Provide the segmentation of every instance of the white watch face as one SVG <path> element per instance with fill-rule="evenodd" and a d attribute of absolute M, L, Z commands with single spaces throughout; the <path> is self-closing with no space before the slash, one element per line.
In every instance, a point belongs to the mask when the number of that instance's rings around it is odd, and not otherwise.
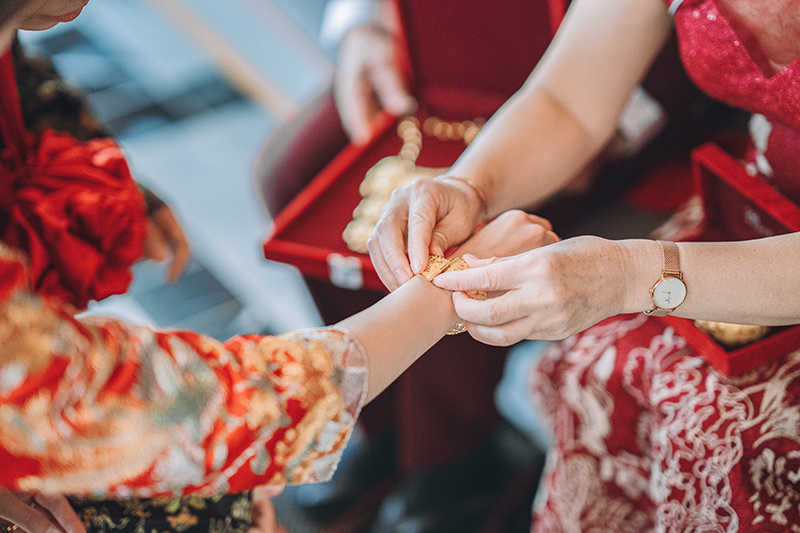
<path fill-rule="evenodd" d="M 686 287 L 683 281 L 678 278 L 672 277 L 667 277 L 658 282 L 654 288 L 652 294 L 652 299 L 658 307 L 666 309 L 674 309 L 683 302 L 686 296 Z"/>

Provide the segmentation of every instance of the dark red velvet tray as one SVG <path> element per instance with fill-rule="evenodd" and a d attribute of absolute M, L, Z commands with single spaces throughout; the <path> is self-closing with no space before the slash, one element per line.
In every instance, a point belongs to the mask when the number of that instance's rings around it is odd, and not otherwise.
<path fill-rule="evenodd" d="M 433 114 L 449 122 L 487 118 L 520 87 L 548 45 L 555 27 L 563 16 L 565 0 L 506 0 L 505 9 L 484 0 L 403 0 L 396 3 L 404 34 L 413 38 L 403 39 L 401 63 L 407 68 L 412 92 L 420 102 L 419 118 Z M 358 188 L 368 169 L 385 156 L 398 155 L 402 142 L 396 133 L 396 120 L 384 114 L 374 137 L 366 147 L 348 146 L 297 196 L 276 216 L 271 234 L 263 245 L 266 259 L 288 263 L 298 267 L 305 275 L 330 281 L 338 286 L 354 289 L 366 288 L 384 290 L 367 255 L 349 251 L 341 235 L 361 199 Z M 446 167 L 452 164 L 465 147 L 464 142 L 442 141 L 426 136 L 417 162 L 419 166 Z"/>
<path fill-rule="evenodd" d="M 759 178 L 749 175 L 740 163 L 714 144 L 706 144 L 696 149 L 692 154 L 694 183 L 697 191 L 703 199 L 704 219 L 697 233 L 690 240 L 719 242 L 724 241 L 745 240 L 800 231 L 800 208 Z M 774 328 L 768 336 L 761 340 L 734 350 L 728 350 L 694 325 L 692 321 L 683 318 L 668 316 L 666 320 L 714 366 L 728 376 L 738 375 L 757 367 L 800 347 L 800 326 Z"/>

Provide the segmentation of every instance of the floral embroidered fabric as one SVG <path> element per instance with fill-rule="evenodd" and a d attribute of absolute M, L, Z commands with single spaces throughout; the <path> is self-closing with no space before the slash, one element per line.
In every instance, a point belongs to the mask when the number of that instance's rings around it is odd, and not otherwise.
<path fill-rule="evenodd" d="M 555 444 L 549 459 L 546 498 L 542 499 L 534 519 L 534 532 L 606 531 L 640 533 L 648 531 L 786 532 L 800 531 L 800 491 L 797 487 L 800 457 L 800 349 L 742 376 L 726 379 L 659 319 L 638 315 L 624 315 L 607 320 L 557 345 L 540 363 L 533 382 L 537 400 L 554 433 Z"/>
<path fill-rule="evenodd" d="M 247 533 L 251 528 L 252 503 L 248 493 L 243 494 L 219 495 L 204 498 L 198 497 L 140 499 L 134 498 L 122 500 L 96 500 L 81 498 L 71 498 L 70 503 L 90 533 Z"/>
<path fill-rule="evenodd" d="M 30 280 L 22 256 L 0 244 L 0 370 L 0 479 L 0 485 L 13 490 L 38 491 L 109 498 L 203 495 L 243 492 L 256 485 L 314 482 L 330 478 L 366 395 L 367 360 L 357 340 L 345 331 L 331 328 L 294 332 L 276 337 L 252 335 L 235 337 L 224 344 L 190 331 L 161 332 L 106 318 L 75 319 L 54 301 L 42 300 L 28 290 Z"/>

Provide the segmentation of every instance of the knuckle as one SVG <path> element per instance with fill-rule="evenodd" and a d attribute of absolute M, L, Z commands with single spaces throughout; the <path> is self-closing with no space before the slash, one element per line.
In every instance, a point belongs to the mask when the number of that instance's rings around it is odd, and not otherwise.
<path fill-rule="evenodd" d="M 478 273 L 478 288 L 484 290 L 492 290 L 496 289 L 497 285 L 496 278 L 494 275 L 492 270 L 487 268 L 481 268 Z"/>
<path fill-rule="evenodd" d="M 511 222 L 516 223 L 524 223 L 529 222 L 529 215 L 523 211 L 517 209 L 513 209 L 504 213 L 505 218 L 508 218 Z"/>
<path fill-rule="evenodd" d="M 495 325 L 500 323 L 500 317 L 501 313 L 499 307 L 492 301 L 488 301 L 485 306 L 485 312 L 487 323 L 491 325 Z"/>

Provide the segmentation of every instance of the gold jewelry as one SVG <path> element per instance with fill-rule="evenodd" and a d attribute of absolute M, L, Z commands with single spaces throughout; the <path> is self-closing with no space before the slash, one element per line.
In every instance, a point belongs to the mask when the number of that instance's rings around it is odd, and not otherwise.
<path fill-rule="evenodd" d="M 438 275 L 446 272 L 470 269 L 468 265 L 461 257 L 447 258 L 436 255 L 430 255 L 426 266 L 418 275 L 430 282 Z M 480 290 L 466 292 L 469 297 L 476 300 L 487 300 L 487 292 Z M 462 320 L 459 320 L 453 328 L 446 335 L 456 335 L 463 332 L 467 329 Z"/>
<path fill-rule="evenodd" d="M 448 270 L 453 260 L 437 255 L 430 255 L 427 263 L 424 269 L 418 274 L 431 283 L 435 277 Z"/>
<path fill-rule="evenodd" d="M 402 119 L 397 126 L 397 135 L 404 141 L 398 155 L 383 158 L 368 170 L 359 188 L 362 199 L 353 213 L 353 220 L 349 222 L 342 235 L 344 241 L 350 250 L 360 253 L 368 253 L 367 242 L 380 216 L 381 209 L 388 201 L 394 190 L 419 178 L 434 178 L 446 170 L 445 168 L 422 167 L 415 164 L 422 147 L 424 136 L 433 136 L 440 140 L 462 141 L 468 145 L 479 132 L 484 120 L 480 119 L 460 122 L 448 122 L 434 116 L 427 117 L 420 130 L 420 121 L 416 117 L 410 116 Z M 473 183 L 466 183 L 475 188 L 483 207 L 487 203 L 482 192 Z M 457 178 L 465 182 L 464 178 Z"/>
<path fill-rule="evenodd" d="M 699 320 L 695 320 L 694 324 L 718 342 L 728 348 L 737 348 L 756 341 L 762 338 L 768 334 L 770 330 L 770 326 L 747 325 L 708 321 Z"/>

